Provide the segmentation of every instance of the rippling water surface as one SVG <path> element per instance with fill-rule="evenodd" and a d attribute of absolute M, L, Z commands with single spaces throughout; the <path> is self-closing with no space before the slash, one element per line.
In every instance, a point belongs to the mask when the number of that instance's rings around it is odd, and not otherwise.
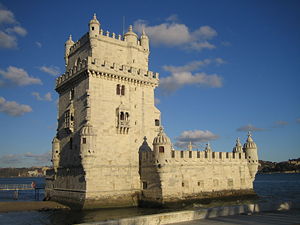
<path fill-rule="evenodd" d="M 124 209 L 115 209 L 93 210 L 77 212 L 71 211 L 58 211 L 36 212 L 20 212 L 0 213 L 0 224 L 7 225 L 11 224 L 18 225 L 61 225 L 97 221 L 110 219 L 157 213 L 167 211 L 164 209 L 122 208 Z M 280 200 L 296 200 L 300 201 L 300 174 L 257 174 L 254 184 L 254 188 L 256 192 L 260 197 L 259 201 Z M 17 201 L 30 201 L 34 201 L 34 192 L 30 193 L 19 193 L 19 200 L 13 200 L 11 193 L 0 193 L 0 201 Z M 44 178 L 25 178 L 1 179 L 0 177 L 0 183 L 10 182 L 15 183 L 22 181 L 31 183 L 33 179 L 38 184 L 44 184 Z M 212 205 L 240 204 L 246 201 L 224 202 L 217 201 Z M 43 191 L 40 195 L 40 199 L 43 199 L 44 194 Z M 188 207 L 186 206 L 180 209 L 185 209 Z"/>

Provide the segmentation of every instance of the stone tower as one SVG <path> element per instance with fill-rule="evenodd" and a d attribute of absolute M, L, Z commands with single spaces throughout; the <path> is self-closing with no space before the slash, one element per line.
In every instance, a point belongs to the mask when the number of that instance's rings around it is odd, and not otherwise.
<path fill-rule="evenodd" d="M 248 166 L 250 175 L 253 180 L 254 180 L 256 174 L 258 169 L 258 164 L 259 166 L 258 160 L 257 147 L 255 142 L 253 141 L 252 136 L 250 130 L 248 133 L 248 137 L 245 144 L 243 146 L 243 151 L 244 151 L 246 155 L 246 159 L 248 160 Z"/>
<path fill-rule="evenodd" d="M 88 25 L 88 32 L 74 43 L 71 36 L 65 44 L 65 56 L 66 72 L 56 79 L 56 90 L 59 95 L 58 122 L 57 133 L 53 141 L 53 154 L 52 158 L 54 169 L 48 172 L 46 194 L 49 198 L 77 206 L 81 208 L 130 206 L 137 205 L 137 201 L 140 194 L 141 186 L 139 171 L 139 150 L 145 136 L 152 141 L 159 131 L 160 121 L 160 111 L 154 106 L 154 90 L 158 84 L 158 73 L 154 73 L 148 70 L 149 48 L 149 40 L 144 31 L 140 37 L 134 33 L 131 26 L 124 36 L 109 33 L 102 30 L 95 14 Z"/>

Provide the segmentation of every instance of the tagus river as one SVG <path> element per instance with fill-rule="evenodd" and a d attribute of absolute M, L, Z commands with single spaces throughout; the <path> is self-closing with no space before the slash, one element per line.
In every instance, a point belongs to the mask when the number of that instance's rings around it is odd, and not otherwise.
<path fill-rule="evenodd" d="M 7 225 L 11 224 L 18 225 L 65 225 L 77 223 L 90 222 L 118 218 L 149 214 L 171 211 L 167 209 L 156 209 L 134 208 L 127 208 L 125 209 L 105 209 L 101 210 L 75 211 L 44 211 L 40 212 L 36 211 L 26 212 L 18 212 L 0 213 L 0 224 Z M 260 197 L 260 199 L 254 201 L 287 200 L 300 201 L 300 173 L 284 174 L 279 173 L 275 174 L 257 174 L 254 184 L 254 188 L 256 192 Z M 19 192 L 18 200 L 13 200 L 13 192 L 0 192 L 0 201 L 14 201 L 17 205 L 19 201 L 34 201 L 35 198 L 34 191 L 29 191 Z M 45 181 L 44 178 L 0 178 L 0 184 L 29 183 L 33 181 L 38 185 L 43 185 Z M 209 205 L 196 205 L 182 206 L 182 208 L 174 209 L 172 210 L 181 210 L 190 209 L 193 207 L 208 207 L 222 205 L 234 205 L 252 202 L 244 200 L 243 201 L 225 202 L 218 201 L 210 203 Z M 41 191 L 39 194 L 39 199 L 43 199 L 45 194 Z"/>

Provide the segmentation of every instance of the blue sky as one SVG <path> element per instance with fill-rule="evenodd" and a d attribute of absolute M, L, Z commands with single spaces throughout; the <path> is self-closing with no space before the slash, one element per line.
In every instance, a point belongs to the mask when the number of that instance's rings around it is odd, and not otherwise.
<path fill-rule="evenodd" d="M 259 157 L 264 160 L 281 161 L 299 157 L 300 125 L 300 1 L 294 1 L 173 1 L 86 1 L 48 1 L 30 0 L 26 1 L 2 0 L 0 7 L 0 157 L 0 167 L 44 165 L 49 163 L 49 152 L 51 148 L 51 141 L 56 131 L 56 102 L 58 97 L 54 90 L 54 78 L 64 72 L 64 43 L 71 33 L 75 41 L 88 31 L 87 24 L 95 12 L 103 29 L 121 35 L 124 16 L 126 29 L 131 23 L 137 33 L 144 27 L 151 43 L 150 70 L 160 73 L 161 85 L 156 92 L 157 107 L 161 110 L 163 126 L 175 145 L 184 147 L 189 139 L 201 150 L 209 140 L 214 151 L 231 151 L 237 137 L 245 142 L 247 129 L 253 131 L 253 137 L 259 148 Z"/>

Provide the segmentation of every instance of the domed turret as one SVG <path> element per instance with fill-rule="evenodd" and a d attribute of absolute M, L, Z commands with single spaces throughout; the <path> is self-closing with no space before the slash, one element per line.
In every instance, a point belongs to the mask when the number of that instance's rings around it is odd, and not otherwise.
<path fill-rule="evenodd" d="M 145 51 L 149 51 L 149 39 L 147 35 L 146 36 L 145 31 L 143 28 L 142 34 L 140 40 L 142 48 L 143 47 Z"/>
<path fill-rule="evenodd" d="M 241 139 L 237 138 L 235 147 L 233 149 L 233 153 L 242 153 L 243 152 L 241 142 L 240 144 L 240 140 Z"/>
<path fill-rule="evenodd" d="M 94 14 L 93 19 L 90 20 L 89 25 L 89 33 L 90 37 L 97 37 L 99 34 L 100 27 L 100 23 L 97 19 L 96 14 Z"/>
<path fill-rule="evenodd" d="M 69 38 L 65 43 L 65 58 L 64 56 L 65 60 L 65 66 L 69 65 L 68 64 L 68 57 L 70 53 L 70 49 L 74 44 L 73 40 L 72 39 L 72 35 L 70 35 Z"/>
<path fill-rule="evenodd" d="M 248 137 L 246 141 L 246 142 L 243 147 L 243 151 L 245 152 L 247 161 L 248 161 L 248 166 L 250 175 L 254 180 L 258 167 L 258 160 L 257 147 L 255 143 L 252 138 L 251 132 L 249 130 L 248 135 Z"/>
<path fill-rule="evenodd" d="M 169 158 L 171 157 L 172 145 L 170 139 L 165 133 L 163 129 L 163 127 L 160 127 L 159 133 L 157 135 L 154 139 L 153 142 L 153 149 L 155 157 L 155 159 L 157 159 L 161 161 L 161 159 Z"/>
<path fill-rule="evenodd" d="M 97 132 L 96 130 L 88 121 L 82 128 L 80 134 L 81 141 L 80 144 L 80 153 L 82 165 L 85 170 L 91 168 L 92 168 L 95 159 L 96 139 Z"/>
<path fill-rule="evenodd" d="M 129 43 L 135 44 L 136 46 L 138 38 L 137 34 L 133 32 L 132 25 L 130 25 L 128 31 L 124 36 L 124 40 L 128 42 Z"/>
<path fill-rule="evenodd" d="M 163 127 L 162 128 L 161 126 L 158 134 L 154 139 L 153 141 L 153 145 L 161 145 L 170 144 L 171 142 L 169 138 L 165 133 Z"/>
<path fill-rule="evenodd" d="M 56 137 L 54 137 L 52 143 L 52 160 L 54 171 L 57 172 L 57 168 L 59 167 L 60 155 L 60 142 L 58 138 Z"/>

